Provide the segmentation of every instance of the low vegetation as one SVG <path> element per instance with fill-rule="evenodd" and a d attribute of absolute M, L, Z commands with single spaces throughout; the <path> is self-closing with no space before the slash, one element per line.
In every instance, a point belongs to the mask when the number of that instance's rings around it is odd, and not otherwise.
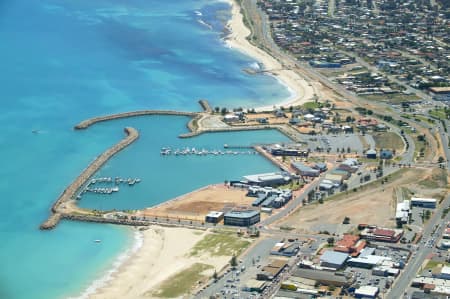
<path fill-rule="evenodd" d="M 249 246 L 250 242 L 239 237 L 235 234 L 230 232 L 219 232 L 213 233 L 207 235 L 192 248 L 190 255 L 193 256 L 199 256 L 205 253 L 207 253 L 213 256 L 226 256 L 239 255 L 243 250 Z"/>
<path fill-rule="evenodd" d="M 422 180 L 418 183 L 420 186 L 428 188 L 428 189 L 445 188 L 447 187 L 447 170 L 445 169 L 434 169 L 432 172 L 431 176 L 427 177 L 426 179 Z"/>
<path fill-rule="evenodd" d="M 195 263 L 190 267 L 182 271 L 163 282 L 159 290 L 155 295 L 159 297 L 166 298 L 173 298 L 178 297 L 189 292 L 197 282 L 207 277 L 207 276 L 202 274 L 205 270 L 212 269 L 212 266 L 200 263 Z"/>
<path fill-rule="evenodd" d="M 382 133 L 377 133 L 373 134 L 373 137 L 376 143 L 377 148 L 388 149 L 393 149 L 397 151 L 403 149 L 404 145 L 402 138 L 397 134 L 392 132 L 380 132 Z"/>

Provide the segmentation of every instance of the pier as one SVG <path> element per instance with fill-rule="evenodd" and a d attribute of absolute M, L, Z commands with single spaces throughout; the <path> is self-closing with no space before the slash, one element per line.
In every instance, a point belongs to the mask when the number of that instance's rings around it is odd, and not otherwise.
<path fill-rule="evenodd" d="M 70 200 L 75 199 L 78 191 L 82 188 L 101 166 L 105 164 L 109 159 L 139 138 L 139 134 L 137 130 L 131 127 L 126 127 L 124 130 L 127 136 L 118 143 L 105 151 L 92 162 L 89 165 L 63 192 L 58 198 L 52 206 L 51 210 L 52 214 L 45 222 L 41 224 L 40 229 L 51 229 L 56 226 L 61 218 L 60 205 Z"/>

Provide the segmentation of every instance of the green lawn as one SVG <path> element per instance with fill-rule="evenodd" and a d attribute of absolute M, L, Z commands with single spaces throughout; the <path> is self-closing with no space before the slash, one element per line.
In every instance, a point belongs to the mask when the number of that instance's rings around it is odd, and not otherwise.
<path fill-rule="evenodd" d="M 188 293 L 197 282 L 207 277 L 201 274 L 205 270 L 214 268 L 212 266 L 200 263 L 195 263 L 190 267 L 182 271 L 163 282 L 159 290 L 155 294 L 156 296 L 164 298 L 175 298 Z"/>
<path fill-rule="evenodd" d="M 447 266 L 449 266 L 450 264 L 448 263 L 442 262 L 431 260 L 430 260 L 425 267 L 425 270 L 430 269 L 432 269 L 440 265 Z"/>
<path fill-rule="evenodd" d="M 241 238 L 237 236 L 235 232 L 218 232 L 216 233 L 212 233 L 207 235 L 194 246 L 190 253 L 191 256 L 198 256 L 204 253 L 208 253 L 212 256 L 230 256 L 234 255 L 238 256 L 243 250 L 249 246 L 250 242 Z"/>

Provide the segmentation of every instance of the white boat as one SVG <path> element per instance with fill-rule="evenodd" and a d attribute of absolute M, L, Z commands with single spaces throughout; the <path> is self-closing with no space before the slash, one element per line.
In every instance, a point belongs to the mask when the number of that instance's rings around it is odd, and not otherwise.
<path fill-rule="evenodd" d="M 99 239 L 94 240 L 95 243 L 100 243 L 102 241 Z"/>

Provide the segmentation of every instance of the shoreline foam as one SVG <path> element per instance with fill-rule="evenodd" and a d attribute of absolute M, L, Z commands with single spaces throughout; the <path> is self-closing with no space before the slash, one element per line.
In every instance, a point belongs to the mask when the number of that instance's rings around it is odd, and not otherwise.
<path fill-rule="evenodd" d="M 130 247 L 129 247 L 115 259 L 113 263 L 111 268 L 104 273 L 100 278 L 94 280 L 79 296 L 73 297 L 69 297 L 66 299 L 87 299 L 96 294 L 103 288 L 109 285 L 116 277 L 117 273 L 120 273 L 122 267 L 124 267 L 126 262 L 131 260 L 139 251 L 143 247 L 144 243 L 144 234 L 140 231 L 135 231 L 134 233 L 133 240 Z"/>
<path fill-rule="evenodd" d="M 266 52 L 250 43 L 247 38 L 251 33 L 250 29 L 246 27 L 243 21 L 243 16 L 240 10 L 240 6 L 233 0 L 227 0 L 231 7 L 231 17 L 226 26 L 227 31 L 229 32 L 224 40 L 227 46 L 244 54 L 255 59 L 264 66 L 267 74 L 272 76 L 278 80 L 282 85 L 286 86 L 291 95 L 280 103 L 276 103 L 271 106 L 256 107 L 255 110 L 260 111 L 273 110 L 273 106 L 279 107 L 283 106 L 286 107 L 300 105 L 312 99 L 314 95 L 314 91 L 308 82 L 297 73 L 292 70 L 285 68 L 283 64 Z"/>
<path fill-rule="evenodd" d="M 239 5 L 233 0 L 221 0 L 231 5 L 231 18 L 226 27 L 229 32 L 224 39 L 224 46 L 234 49 L 256 60 L 254 61 L 268 70 L 266 74 L 272 76 L 281 84 L 287 88 L 290 96 L 282 102 L 269 106 L 255 107 L 257 111 L 273 110 L 273 106 L 279 107 L 283 106 L 288 107 L 292 105 L 300 105 L 313 97 L 313 89 L 309 86 L 305 79 L 298 74 L 291 70 L 287 70 L 281 69 L 283 65 L 269 54 L 251 44 L 247 41 L 246 37 L 250 34 L 250 30 L 244 25 L 242 16 Z M 79 297 L 73 299 L 101 298 L 108 293 L 106 288 L 117 288 L 122 289 L 130 286 L 122 285 L 118 280 L 118 275 L 128 270 L 124 269 L 126 261 L 132 263 L 140 257 L 138 256 L 143 256 L 143 252 L 148 249 L 149 236 L 141 233 L 142 238 L 135 241 L 131 248 L 119 256 L 111 269 L 102 277 L 94 281 Z M 154 264 L 149 259 L 150 264 Z M 141 267 L 145 267 L 143 263 Z"/>

